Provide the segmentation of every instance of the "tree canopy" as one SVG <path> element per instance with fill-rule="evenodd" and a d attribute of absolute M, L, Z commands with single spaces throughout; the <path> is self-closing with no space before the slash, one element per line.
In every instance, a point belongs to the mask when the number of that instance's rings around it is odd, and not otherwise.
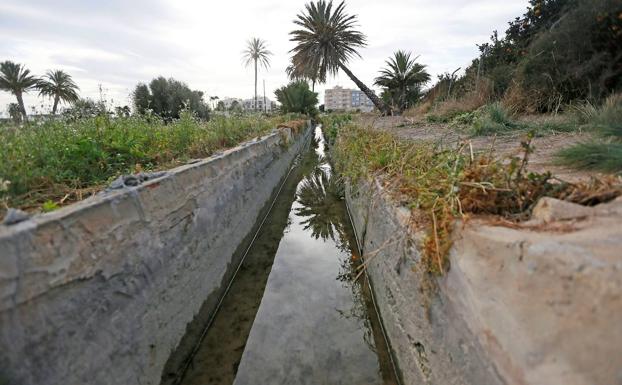
<path fill-rule="evenodd" d="M 150 110 L 157 115 L 165 119 L 178 119 L 182 110 L 188 108 L 199 117 L 203 119 L 209 119 L 209 107 L 204 100 L 202 91 L 191 90 L 186 83 L 170 78 L 159 77 L 152 80 L 148 85 L 141 83 L 137 85 L 133 93 L 133 102 L 137 112 L 143 114 Z"/>

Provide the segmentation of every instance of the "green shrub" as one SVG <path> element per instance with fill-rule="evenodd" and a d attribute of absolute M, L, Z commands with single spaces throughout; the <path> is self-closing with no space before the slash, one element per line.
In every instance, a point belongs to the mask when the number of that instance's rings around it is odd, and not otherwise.
<path fill-rule="evenodd" d="M 294 81 L 287 85 L 276 90 L 275 93 L 277 99 L 281 104 L 281 111 L 284 113 L 299 113 L 311 116 L 317 115 L 316 105 L 318 104 L 318 94 L 310 90 L 308 83 L 305 81 L 302 80 L 298 81 Z"/>

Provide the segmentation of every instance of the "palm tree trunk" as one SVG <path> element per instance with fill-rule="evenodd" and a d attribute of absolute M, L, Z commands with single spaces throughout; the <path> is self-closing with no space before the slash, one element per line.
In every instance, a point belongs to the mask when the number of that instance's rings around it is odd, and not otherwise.
<path fill-rule="evenodd" d="M 15 95 L 17 99 L 19 108 L 21 113 L 23 117 L 24 122 L 26 122 L 28 120 L 27 115 L 25 108 L 21 91 L 17 91 L 15 94 Z"/>
<path fill-rule="evenodd" d="M 52 112 L 52 115 L 56 115 L 58 105 L 59 101 L 59 97 L 60 96 L 56 95 L 54 101 Z"/>
<path fill-rule="evenodd" d="M 255 81 L 254 106 L 254 110 L 257 111 L 257 73 L 258 75 L 257 68 L 257 59 L 255 59 L 254 63 L 255 77 Z"/>
<path fill-rule="evenodd" d="M 391 108 L 387 105 L 369 88 L 362 82 L 344 65 L 340 63 L 340 67 L 350 78 L 358 87 L 361 91 L 367 95 L 367 96 L 383 115 L 391 115 L 392 113 Z"/>

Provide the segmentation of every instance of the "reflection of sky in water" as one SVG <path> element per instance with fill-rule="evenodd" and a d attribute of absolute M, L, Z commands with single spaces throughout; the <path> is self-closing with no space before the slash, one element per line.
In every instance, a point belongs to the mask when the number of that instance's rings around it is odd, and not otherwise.
<path fill-rule="evenodd" d="M 235 384 L 266 384 L 270 383 L 307 384 L 383 384 L 375 343 L 370 327 L 366 305 L 359 284 L 352 281 L 352 251 L 350 247 L 351 229 L 345 224 L 346 214 L 342 191 L 330 175 L 331 169 L 325 157 L 325 143 L 320 127 L 315 132 L 317 162 L 307 171 L 295 190 L 297 195 L 289 213 L 288 230 L 280 241 L 263 297 L 241 360 Z"/>

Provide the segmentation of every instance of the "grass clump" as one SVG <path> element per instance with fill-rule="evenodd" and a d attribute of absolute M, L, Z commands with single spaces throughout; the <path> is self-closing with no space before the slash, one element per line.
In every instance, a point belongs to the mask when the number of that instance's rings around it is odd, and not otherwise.
<path fill-rule="evenodd" d="M 28 210 L 42 207 L 45 211 L 50 211 L 61 205 L 88 197 L 112 180 L 122 174 L 170 168 L 192 159 L 206 157 L 221 149 L 234 146 L 241 142 L 266 133 L 275 128 L 282 118 L 241 117 L 231 118 L 216 116 L 209 122 L 201 122 L 188 111 L 182 113 L 181 118 L 168 124 L 154 116 L 143 117 L 139 116 L 112 118 L 108 116 L 100 116 L 76 120 L 56 120 L 27 124 L 21 127 L 8 126 L 0 127 L 0 179 L 2 183 L 0 215 L 8 207 L 16 207 Z"/>
<path fill-rule="evenodd" d="M 597 137 L 589 142 L 579 143 L 571 147 L 561 150 L 557 155 L 558 163 L 580 169 L 617 173 L 622 172 L 622 94 L 614 94 L 608 98 L 600 108 L 594 108 L 590 106 L 584 107 L 580 110 L 585 127 L 595 133 Z"/>
<path fill-rule="evenodd" d="M 549 173 L 540 174 L 526 172 L 526 167 L 531 150 L 531 136 L 521 143 L 523 155 L 506 162 L 494 158 L 491 154 L 472 156 L 463 146 L 457 149 L 442 149 L 435 144 L 401 140 L 386 132 L 380 132 L 351 125 L 340 131 L 333 154 L 337 171 L 353 182 L 379 176 L 397 201 L 409 207 L 414 226 L 426 228 L 427 235 L 423 247 L 424 261 L 429 272 L 441 275 L 448 267 L 447 253 L 451 245 L 451 234 L 456 218 L 465 218 L 472 214 L 487 214 L 498 215 L 511 220 L 527 219 L 532 208 L 540 197 L 548 196 L 580 202 L 585 196 L 584 187 L 562 183 L 554 183 Z M 618 187 L 613 197 L 620 193 Z M 608 199 L 613 195 L 609 192 Z"/>
<path fill-rule="evenodd" d="M 618 142 L 595 142 L 580 143 L 568 148 L 562 150 L 557 154 L 561 164 L 565 165 L 569 165 L 578 169 L 590 170 L 615 173 L 622 172 L 622 143 Z"/>
<path fill-rule="evenodd" d="M 483 110 L 481 114 L 474 119 L 471 130 L 473 135 L 481 136 L 486 135 L 490 135 L 506 133 L 506 132 L 523 128 L 520 124 L 511 119 L 510 114 L 501 103 L 494 103 L 489 105 Z"/>

